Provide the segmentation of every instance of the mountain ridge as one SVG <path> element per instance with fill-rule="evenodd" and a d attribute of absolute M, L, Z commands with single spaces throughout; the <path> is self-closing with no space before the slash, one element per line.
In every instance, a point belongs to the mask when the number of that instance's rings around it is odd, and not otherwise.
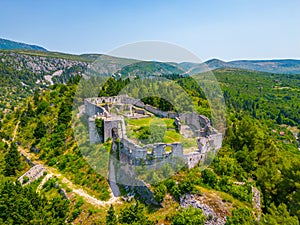
<path fill-rule="evenodd" d="M 184 68 L 188 69 L 190 75 L 210 71 L 217 69 L 226 68 L 233 68 L 251 70 L 255 71 L 272 73 L 281 74 L 300 74 L 300 60 L 294 59 L 282 59 L 260 60 L 238 60 L 230 61 L 226 62 L 219 59 L 211 59 L 201 63 L 190 63 L 188 62 L 180 63 L 180 65 L 184 65 Z"/>
<path fill-rule="evenodd" d="M 48 50 L 42 47 L 37 45 L 27 44 L 22 42 L 18 42 L 2 38 L 0 38 L 0 49 L 5 50 L 15 50 L 19 49 L 28 50 L 48 51 Z"/>
<path fill-rule="evenodd" d="M 229 61 L 224 61 L 220 59 L 216 58 L 212 58 L 202 63 L 186 62 L 174 63 L 176 62 L 160 62 L 154 61 L 151 63 L 155 62 L 160 63 L 163 65 L 168 64 L 172 67 L 176 67 L 178 69 L 171 69 L 178 72 L 183 71 L 182 75 L 183 74 L 187 75 L 192 75 L 217 69 L 224 68 L 233 68 L 251 70 L 262 72 L 274 73 L 279 74 L 300 74 L 300 60 L 296 59 L 252 59 L 254 60 L 245 59 Z M 121 58 L 99 53 L 70 54 L 59 52 L 55 52 L 49 51 L 41 46 L 28 44 L 9 40 L 0 38 L 0 51 L 17 51 L 20 53 L 27 54 L 31 55 L 32 54 L 40 56 L 58 58 L 73 59 L 71 60 L 91 62 L 96 61 L 102 61 L 106 64 L 114 64 L 116 63 L 125 66 L 132 64 L 132 66 L 136 66 L 136 63 L 140 60 L 136 60 L 128 58 Z M 151 62 L 149 61 L 143 61 L 146 62 Z"/>

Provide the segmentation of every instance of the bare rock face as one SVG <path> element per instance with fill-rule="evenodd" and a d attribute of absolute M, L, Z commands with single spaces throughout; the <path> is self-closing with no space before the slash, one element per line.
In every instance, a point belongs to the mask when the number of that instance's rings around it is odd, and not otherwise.
<path fill-rule="evenodd" d="M 1 52 L 0 54 L 0 58 L 5 59 L 6 62 L 10 64 L 18 70 L 23 69 L 27 69 L 35 73 L 46 74 L 51 74 L 59 70 L 63 70 L 67 68 L 69 68 L 76 65 L 76 66 L 87 67 L 89 63 L 79 61 L 57 58 L 46 57 L 30 55 L 23 54 L 12 52 L 5 53 Z"/>
<path fill-rule="evenodd" d="M 19 71 L 24 69 L 38 75 L 42 75 L 44 79 L 41 79 L 49 82 L 52 86 L 52 77 L 57 76 L 61 76 L 66 69 L 76 66 L 83 68 L 87 68 L 89 64 L 86 62 L 74 60 L 59 58 L 46 57 L 35 55 L 29 55 L 20 53 L 12 52 L 0 52 L 0 57 L 1 61 L 5 63 L 12 68 Z M 40 80 L 36 82 L 40 82 Z"/>
<path fill-rule="evenodd" d="M 206 217 L 205 225 L 224 225 L 226 222 L 226 215 L 227 213 L 224 207 L 224 212 L 217 212 L 209 205 L 205 203 L 204 202 L 201 196 L 194 195 L 190 194 L 187 194 L 180 197 L 180 205 L 183 207 L 187 208 L 190 206 L 194 207 L 195 208 L 201 209 Z"/>

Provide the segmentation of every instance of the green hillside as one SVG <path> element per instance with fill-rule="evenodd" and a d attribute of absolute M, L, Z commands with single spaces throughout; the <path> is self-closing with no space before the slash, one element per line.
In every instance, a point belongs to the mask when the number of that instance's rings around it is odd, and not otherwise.
<path fill-rule="evenodd" d="M 68 195 L 71 202 L 62 215 L 66 220 L 78 222 L 81 220 L 104 224 L 108 221 L 118 220 L 120 224 L 127 224 L 135 220 L 139 224 L 176 224 L 182 221 L 199 224 L 204 224 L 203 210 L 190 208 L 179 210 L 180 197 L 186 194 L 191 194 L 204 201 L 206 205 L 227 218 L 226 224 L 257 224 L 258 209 L 252 200 L 251 186 L 257 188 L 261 195 L 261 224 L 298 224 L 300 206 L 298 201 L 300 193 L 298 178 L 300 166 L 300 155 L 297 142 L 293 132 L 299 130 L 299 75 L 286 76 L 242 70 L 230 69 L 214 70 L 215 77 L 219 80 L 227 106 L 227 127 L 226 136 L 222 147 L 211 165 L 207 168 L 196 167 L 190 171 L 184 168 L 169 179 L 156 184 L 150 187 L 161 206 L 154 206 L 120 200 L 122 203 L 114 203 L 108 212 L 110 204 L 98 206 L 84 198 L 79 197 L 75 187 L 81 187 L 86 193 L 106 202 L 109 198 L 108 181 L 95 172 L 82 157 L 72 133 L 71 122 L 72 100 L 79 79 L 74 79 L 66 85 L 62 84 L 53 86 L 26 99 L 22 106 L 16 105 L 14 112 L 2 118 L 1 125 L 1 133 L 2 139 L 0 157 L 3 161 L 1 173 L 0 189 L 5 187 L 4 180 L 15 180 L 16 175 L 7 176 L 4 172 L 6 167 L 10 165 L 5 160 L 9 148 L 5 143 L 14 139 L 33 159 L 45 165 L 51 171 L 59 176 L 57 182 L 70 191 Z M 191 78 L 173 75 L 167 77 L 175 81 L 187 91 L 200 111 L 209 112 L 209 107 L 204 96 L 199 91 Z M 116 80 L 111 78 L 99 93 L 104 96 L 115 95 L 121 88 L 125 86 L 128 80 Z M 148 98 L 143 101 L 168 111 L 167 105 L 162 100 L 155 98 Z M 101 163 L 101 151 L 110 151 L 110 142 L 99 146 L 99 152 L 95 155 Z M 50 196 L 55 193 L 55 187 L 49 183 L 49 187 L 45 189 L 45 195 Z M 204 82 L 210 74 L 197 74 L 193 78 Z M 9 220 L 18 221 L 9 213 L 0 217 L 5 222 Z M 19 175 L 23 172 L 21 167 L 13 167 Z M 26 211 L 18 211 L 18 215 L 31 212 L 31 207 Z M 127 190 L 123 186 L 122 195 L 128 195 Z M 131 126 L 135 126 L 137 122 L 129 121 Z M 4 194 L 1 202 L 7 202 Z M 69 179 L 73 184 L 68 183 L 64 180 Z M 152 178 L 158 177 L 154 172 Z M 8 207 L 5 203 L 0 207 Z M 136 197 L 142 203 L 143 199 Z"/>
<path fill-rule="evenodd" d="M 198 73 L 190 77 L 185 75 L 185 70 L 190 70 L 198 64 L 181 63 L 144 62 L 98 54 L 73 55 L 53 52 L 25 50 L 2 50 L 0 54 L 0 70 L 1 76 L 0 97 L 1 117 L 0 130 L 0 192 L 0 213 L 4 210 L 9 213 L 0 214 L 0 223 L 25 223 L 42 220 L 42 215 L 49 211 L 50 207 L 58 207 L 59 214 L 49 213 L 48 221 L 73 222 L 87 221 L 102 224 L 106 221 L 118 219 L 118 224 L 130 224 L 133 220 L 140 224 L 178 224 L 182 223 L 202 224 L 212 218 L 204 215 L 208 211 L 192 208 L 180 209 L 181 197 L 186 196 L 197 199 L 216 213 L 218 219 L 227 220 L 226 224 L 256 224 L 261 211 L 260 224 L 298 224 L 300 208 L 298 199 L 300 195 L 299 184 L 300 153 L 298 139 L 300 127 L 300 77 L 296 74 L 285 75 L 230 68 L 217 69 L 210 73 Z M 160 206 L 146 205 L 137 194 L 134 201 L 117 200 L 111 197 L 108 180 L 96 172 L 83 157 L 79 148 L 85 145 L 74 139 L 71 123 L 73 102 L 78 82 L 86 76 L 85 72 L 91 64 L 104 75 L 111 76 L 101 88 L 94 86 L 103 78 L 99 77 L 84 80 L 89 90 L 82 90 L 81 97 L 88 97 L 95 88 L 100 96 L 109 96 L 118 95 L 120 91 L 126 92 L 129 82 L 131 93 L 142 96 L 149 92 L 156 97 L 141 98 L 146 103 L 166 111 L 178 110 L 165 99 L 158 97 L 171 95 L 174 101 L 186 106 L 184 96 L 178 92 L 178 85 L 187 93 L 198 112 L 212 119 L 209 102 L 205 95 L 205 84 L 209 84 L 212 74 L 216 77 L 223 93 L 212 92 L 213 95 L 223 94 L 226 105 L 226 118 L 227 128 L 223 146 L 211 165 L 206 168 L 200 166 L 189 170 L 185 167 L 167 180 L 159 181 L 160 173 L 169 173 L 168 169 L 151 174 L 147 179 L 154 181 L 154 185 L 149 186 Z M 53 176 L 40 187 L 41 191 L 36 197 L 32 197 L 46 175 L 24 188 L 13 183 L 22 174 L 31 167 L 19 156 L 17 150 L 28 156 L 33 162 L 43 165 Z M 127 120 L 128 133 L 130 137 L 144 140 L 149 133 L 150 119 Z M 97 145 L 92 158 L 97 161 L 104 174 L 108 168 L 107 162 L 112 142 Z M 158 141 L 169 143 L 180 139 L 173 122 L 162 119 L 161 122 L 166 123 L 164 138 Z M 35 198 L 40 202 L 40 206 L 28 203 L 27 209 L 19 208 L 17 212 L 17 219 L 9 209 L 13 204 L 23 205 L 17 199 L 27 202 Z M 226 67 L 226 62 L 212 59 L 209 63 L 212 68 Z M 260 193 L 261 202 L 259 206 L 253 202 L 253 188 Z M 6 194 L 6 189 L 15 190 L 19 193 L 11 198 Z M 124 197 L 131 193 L 124 186 L 119 186 Z M 191 141 L 187 139 L 181 139 L 188 149 Z M 61 193 L 62 189 L 66 190 L 67 202 Z M 162 77 L 170 80 L 170 82 L 161 82 Z M 76 97 L 76 101 L 83 103 L 81 98 Z M 87 129 L 86 125 L 79 129 Z"/>
<path fill-rule="evenodd" d="M 120 70 L 115 73 L 116 78 L 117 77 L 123 77 L 150 76 L 169 75 L 174 74 L 182 74 L 185 72 L 179 68 L 178 67 L 168 63 L 156 62 L 150 62 L 142 61 L 144 62 L 140 62 L 132 63 L 124 67 Z"/>

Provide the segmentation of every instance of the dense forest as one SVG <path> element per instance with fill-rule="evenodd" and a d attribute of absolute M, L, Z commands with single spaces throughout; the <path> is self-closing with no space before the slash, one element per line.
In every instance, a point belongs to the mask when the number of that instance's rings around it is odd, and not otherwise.
<path fill-rule="evenodd" d="M 212 193 L 221 197 L 223 202 L 229 205 L 226 224 L 257 224 L 257 211 L 253 205 L 251 187 L 255 187 L 260 191 L 262 200 L 262 214 L 259 224 L 299 224 L 300 214 L 300 153 L 295 135 L 300 128 L 300 75 L 280 75 L 233 69 L 221 69 L 213 72 L 222 90 L 226 105 L 226 121 L 227 127 L 222 147 L 210 166 L 206 168 L 196 167 L 190 170 L 184 168 L 170 178 L 150 186 L 155 198 L 161 205 L 157 207 L 144 204 L 142 199 L 137 198 L 131 202 L 106 206 L 100 209 L 74 196 L 67 200 L 60 195 L 56 184 L 62 185 L 58 178 L 47 181 L 39 194 L 35 191 L 41 179 L 23 187 L 15 180 L 30 167 L 17 152 L 18 148 L 30 149 L 36 160 L 56 169 L 75 184 L 80 186 L 88 193 L 103 201 L 108 200 L 110 196 L 108 181 L 94 171 L 84 159 L 75 141 L 71 125 L 73 100 L 80 101 L 94 93 L 88 93 L 93 88 L 79 89 L 81 98 L 75 95 L 80 80 L 79 76 L 65 76 L 61 82 L 66 84 L 51 85 L 47 90 L 37 89 L 19 105 L 15 104 L 12 113 L 1 116 L 0 130 L 2 139 L 0 143 L 0 159 L 1 163 L 0 174 L 0 224 L 40 224 L 40 220 L 47 224 L 61 224 L 79 220 L 86 213 L 89 219 L 99 224 L 157 224 L 161 223 L 178 225 L 185 224 L 202 224 L 207 219 L 201 210 L 192 207 L 184 208 L 179 207 L 181 195 L 190 194 L 206 196 Z M 186 92 L 198 112 L 212 118 L 209 102 L 203 90 L 197 84 L 205 81 L 210 74 L 204 73 L 190 77 L 171 75 L 165 76 Z M 110 78 L 96 91 L 99 96 L 111 96 L 128 91 L 127 87 L 131 83 L 130 92 L 138 96 L 146 96 L 149 86 L 145 80 L 137 78 L 132 80 Z M 161 83 L 159 78 L 153 78 L 152 93 L 158 90 L 156 97 L 146 97 L 141 100 L 165 111 L 179 110 L 167 100 L 158 96 L 170 95 L 175 96 L 173 101 L 182 103 L 185 99 L 183 95 L 179 95 L 169 83 Z M 94 78 L 85 81 L 88 87 L 93 87 L 95 82 Z M 110 142 L 100 147 L 105 151 L 110 151 Z M 9 69 L 1 67 L 1 71 L 5 70 L 9 75 Z M 164 87 L 156 86 L 155 79 Z M 14 82 L 9 78 L 4 78 L 9 82 Z M 14 132 L 18 133 L 13 141 Z M 158 175 L 153 173 L 153 180 Z M 21 71 L 17 76 L 23 76 Z M 126 195 L 126 190 L 121 194 Z M 236 185 L 239 181 L 242 185 Z"/>

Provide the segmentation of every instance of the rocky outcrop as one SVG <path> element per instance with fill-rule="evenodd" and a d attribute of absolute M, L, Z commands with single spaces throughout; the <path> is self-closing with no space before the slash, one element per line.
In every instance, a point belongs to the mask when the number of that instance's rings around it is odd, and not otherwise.
<path fill-rule="evenodd" d="M 87 67 L 88 63 L 80 61 L 66 59 L 60 58 L 55 58 L 39 56 L 23 54 L 14 52 L 0 52 L 0 57 L 3 63 L 4 62 L 5 62 L 17 70 L 26 69 L 33 72 L 33 73 L 46 74 L 44 75 L 50 74 L 54 76 L 57 76 L 58 71 L 62 70 L 62 71 L 66 69 L 74 66 Z"/>
<path fill-rule="evenodd" d="M 224 225 L 226 222 L 226 215 L 223 213 L 216 212 L 212 207 L 202 201 L 200 196 L 198 196 L 190 194 L 187 194 L 180 197 L 180 205 L 183 207 L 187 208 L 190 206 L 197 208 L 202 210 L 204 215 L 206 216 L 205 225 Z"/>

